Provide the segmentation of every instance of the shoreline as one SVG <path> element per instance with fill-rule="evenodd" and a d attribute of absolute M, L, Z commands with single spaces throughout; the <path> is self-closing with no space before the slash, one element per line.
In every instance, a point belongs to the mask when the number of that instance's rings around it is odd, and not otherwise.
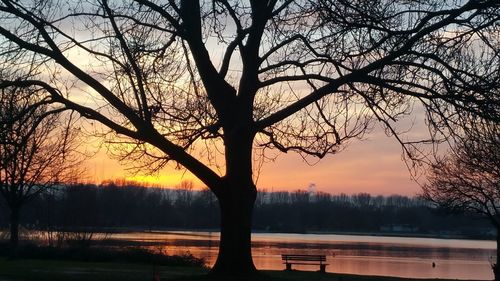
<path fill-rule="evenodd" d="M 296 234 L 309 235 L 307 234 L 316 235 L 341 235 L 364 236 L 387 237 L 416 238 L 447 239 L 473 240 L 484 241 L 496 241 L 494 237 L 479 236 L 479 237 L 463 235 L 445 234 L 418 233 L 408 232 L 365 232 L 343 231 L 316 231 L 294 232 L 274 231 L 252 230 L 252 234 Z M 216 228 L 198 229 L 182 228 L 157 228 L 135 227 L 111 227 L 109 228 L 94 228 L 83 230 L 86 231 L 91 230 L 92 232 L 99 233 L 129 233 L 133 232 L 156 233 L 183 232 L 198 232 L 219 233 L 220 230 Z M 82 231 L 82 229 L 68 229 L 67 232 L 75 232 Z M 44 230 L 35 230 L 39 232 Z"/>
<path fill-rule="evenodd" d="M 311 234 L 342 235 L 365 236 L 391 237 L 412 238 L 421 238 L 444 239 L 454 239 L 467 240 L 490 241 L 496 241 L 494 237 L 483 237 L 485 236 L 478 237 L 474 237 L 462 235 L 442 234 L 434 235 L 436 234 L 414 233 L 409 233 L 403 232 L 399 233 L 389 232 L 343 232 L 339 231 L 333 232 L 328 232 L 317 231 L 313 232 L 308 232 L 304 234 Z"/>

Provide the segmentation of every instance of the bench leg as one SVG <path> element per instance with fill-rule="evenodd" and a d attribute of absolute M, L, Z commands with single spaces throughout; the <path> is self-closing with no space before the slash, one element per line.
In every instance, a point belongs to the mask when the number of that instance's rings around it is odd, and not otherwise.
<path fill-rule="evenodd" d="M 325 273 L 326 271 L 326 265 L 324 264 L 320 264 L 320 272 Z"/>
<path fill-rule="evenodd" d="M 286 263 L 286 269 L 287 271 L 291 271 L 292 269 L 292 264 L 288 263 Z"/>

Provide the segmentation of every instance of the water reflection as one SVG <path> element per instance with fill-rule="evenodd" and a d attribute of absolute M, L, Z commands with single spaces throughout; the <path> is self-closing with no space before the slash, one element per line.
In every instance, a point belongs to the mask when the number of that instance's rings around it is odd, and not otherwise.
<path fill-rule="evenodd" d="M 255 265 L 260 269 L 269 269 L 280 270 L 284 268 L 281 259 L 281 254 L 323 254 L 327 255 L 328 264 L 327 271 L 332 272 L 422 278 L 447 278 L 454 279 L 487 280 L 493 278 L 490 265 L 492 256 L 494 256 L 496 247 L 493 241 L 421 238 L 343 235 L 258 233 L 253 235 L 252 249 Z M 138 243 L 146 247 L 160 247 L 169 254 L 182 254 L 188 252 L 198 257 L 204 257 L 209 265 L 213 265 L 217 256 L 219 233 L 215 232 L 137 232 L 113 234 L 111 238 L 115 240 L 125 240 L 129 243 Z M 294 266 L 294 268 L 306 270 L 318 270 L 313 266 Z M 432 267 L 433 261 L 436 266 Z"/>

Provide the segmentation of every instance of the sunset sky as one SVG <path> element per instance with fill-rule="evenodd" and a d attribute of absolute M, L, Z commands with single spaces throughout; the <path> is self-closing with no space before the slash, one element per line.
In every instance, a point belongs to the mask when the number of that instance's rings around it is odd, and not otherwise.
<path fill-rule="evenodd" d="M 284 154 L 277 151 L 272 151 L 268 154 L 276 160 L 264 163 L 260 172 L 257 183 L 259 189 L 292 191 L 299 189 L 308 189 L 309 186 L 314 185 L 316 190 L 334 194 L 343 193 L 350 194 L 364 192 L 383 195 L 400 194 L 412 196 L 420 192 L 420 186 L 410 178 L 410 174 L 402 158 L 402 150 L 395 138 L 386 136 L 378 123 L 374 131 L 365 135 L 364 140 L 352 140 L 346 149 L 335 155 L 330 155 L 319 161 L 312 161 L 314 165 L 307 164 L 297 153 Z M 100 183 L 104 180 L 124 178 L 167 187 L 174 187 L 184 180 L 193 181 L 196 189 L 206 186 L 189 172 L 185 170 L 175 170 L 172 165 L 157 175 L 150 175 L 144 174 L 134 175 L 122 164 L 108 156 L 103 148 L 96 156 L 87 161 L 87 176 L 90 182 Z M 428 137 L 428 133 L 423 121 L 424 111 L 414 110 L 414 114 L 399 122 L 398 128 L 409 131 L 414 140 Z M 208 43 L 211 56 L 216 61 L 223 56 L 224 50 L 215 44 Z M 83 103 L 94 103 L 94 100 L 82 100 Z M 83 56 L 78 59 L 83 62 L 87 59 Z M 239 66 L 238 61 L 234 65 Z"/>
<path fill-rule="evenodd" d="M 306 189 L 310 186 L 315 186 L 316 190 L 335 194 L 342 193 L 349 194 L 363 192 L 388 195 L 393 194 L 416 195 L 420 190 L 418 184 L 411 180 L 410 174 L 401 158 L 402 150 L 396 140 L 385 135 L 379 126 L 374 131 L 365 135 L 364 140 L 352 140 L 350 144 L 346 149 L 335 155 L 329 155 L 314 165 L 310 165 L 295 153 L 283 154 L 276 151 L 270 151 L 270 156 L 276 160 L 264 163 L 258 177 L 257 185 L 258 189 L 277 190 L 289 190 Z M 120 179 L 124 178 L 167 187 L 174 187 L 184 180 L 193 180 L 195 188 L 201 188 L 205 185 L 185 170 L 176 170 L 171 167 L 163 170 L 157 175 L 148 175 L 144 174 L 134 175 L 127 171 L 127 167 L 110 158 L 104 148 L 94 156 L 86 162 L 86 178 L 91 182 L 99 183 L 105 180 Z M 101 97 L 82 84 L 82 93 L 78 90 L 71 92 L 71 99 L 77 103 L 92 108 L 100 108 L 104 115 L 109 114 L 116 114 Z M 66 51 L 65 55 L 77 65 L 86 71 L 98 73 L 106 72 L 106 64 L 94 58 L 88 56 L 87 52 L 75 47 Z M 220 46 L 215 36 L 206 42 L 206 47 L 215 66 L 219 64 L 225 53 L 225 45 Z M 404 130 L 410 127 L 411 139 L 421 139 L 420 135 L 426 131 L 425 126 L 407 125 L 414 122 L 413 118 L 420 119 L 422 112 L 417 112 L 407 120 L 403 120 L 401 128 Z M 237 81 L 241 66 L 241 59 L 235 54 L 231 61 L 229 73 L 232 80 Z M 286 92 L 291 96 L 308 94 L 310 90 L 308 84 L 298 85 L 293 84 L 293 94 Z M 83 38 L 87 36 L 93 37 L 89 32 L 81 32 L 77 35 Z M 175 80 L 176 87 L 185 87 L 180 80 Z M 359 114 L 358 109 L 354 106 L 348 110 L 355 109 L 351 113 Z M 89 140 L 88 146 L 96 145 Z M 227 30 L 231 34 L 231 27 Z M 173 61 L 177 56 L 172 56 Z"/>
<path fill-rule="evenodd" d="M 395 138 L 386 136 L 378 123 L 373 132 L 366 134 L 363 140 L 352 140 L 346 149 L 335 155 L 330 155 L 319 161 L 312 161 L 314 165 L 307 164 L 297 153 L 284 154 L 277 151 L 270 151 L 268 156 L 276 160 L 268 161 L 263 165 L 258 178 L 257 185 L 259 189 L 292 191 L 299 189 L 308 189 L 309 186 L 314 185 L 316 190 L 334 194 L 343 193 L 350 194 L 364 192 L 376 195 L 380 194 L 384 195 L 399 194 L 413 196 L 420 192 L 420 186 L 410 178 L 410 174 L 402 158 L 402 150 Z M 206 186 L 190 173 L 185 170 L 175 170 L 173 165 L 165 169 L 157 175 L 133 174 L 127 170 L 127 166 L 110 157 L 102 148 L 99 153 L 87 161 L 86 168 L 86 177 L 90 182 L 99 183 L 105 180 L 124 179 L 133 180 L 166 187 L 174 187 L 184 180 L 193 181 L 195 188 L 201 188 Z M 422 121 L 423 111 L 414 110 L 414 114 L 399 122 L 398 128 L 405 130 L 409 129 L 412 140 L 426 138 L 428 134 L 426 127 Z M 76 96 L 76 100 L 91 107 L 95 106 L 95 97 L 89 97 L 84 98 Z M 85 56 L 76 56 L 82 64 L 88 63 Z M 212 52 L 216 58 L 219 51 L 214 46 Z"/>
<path fill-rule="evenodd" d="M 257 183 L 258 189 L 276 190 L 289 190 L 306 189 L 313 183 L 316 190 L 335 194 L 340 193 L 353 193 L 366 192 L 378 195 L 402 194 L 411 196 L 417 194 L 420 190 L 419 185 L 410 178 L 410 174 L 403 161 L 401 155 L 402 150 L 396 140 L 385 135 L 381 129 L 377 129 L 362 140 L 354 141 L 343 151 L 335 155 L 330 155 L 313 165 L 309 165 L 297 154 L 293 153 L 285 154 L 273 151 L 269 155 L 278 155 L 274 162 L 266 162 L 262 168 Z M 166 169 L 158 175 L 149 176 L 144 174 L 134 175 L 127 171 L 125 166 L 107 156 L 103 149 L 99 154 L 87 161 L 88 170 L 87 175 L 90 181 L 98 183 L 108 179 L 126 178 L 169 187 L 175 187 L 183 180 L 192 180 L 197 189 L 205 186 L 187 171 L 170 168 Z"/>

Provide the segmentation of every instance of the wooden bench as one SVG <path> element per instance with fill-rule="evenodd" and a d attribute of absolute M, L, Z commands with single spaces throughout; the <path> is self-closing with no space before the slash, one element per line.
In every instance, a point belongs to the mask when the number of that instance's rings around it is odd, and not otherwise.
<path fill-rule="evenodd" d="M 300 255 L 282 254 L 282 260 L 283 262 L 286 266 L 286 270 L 292 270 L 292 264 L 309 265 L 319 265 L 320 267 L 320 272 L 325 272 L 326 270 L 326 255 Z"/>

